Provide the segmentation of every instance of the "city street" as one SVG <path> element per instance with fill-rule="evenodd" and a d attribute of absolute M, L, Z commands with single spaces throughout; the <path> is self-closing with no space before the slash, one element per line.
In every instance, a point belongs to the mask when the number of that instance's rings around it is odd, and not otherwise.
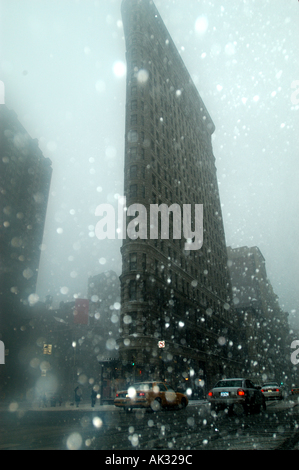
<path fill-rule="evenodd" d="M 131 413 L 126 413 L 111 406 L 97 406 L 93 411 L 87 404 L 78 409 L 54 408 L 32 410 L 1 411 L 0 450 L 68 450 L 98 450 L 117 451 L 143 450 L 165 452 L 184 450 L 267 450 L 286 450 L 299 449 L 299 404 L 290 400 L 267 403 L 267 410 L 259 414 L 246 416 L 242 413 L 231 416 L 224 412 L 215 416 L 211 415 L 209 405 L 205 402 L 193 402 L 183 411 L 164 410 L 157 413 L 135 410 Z"/>

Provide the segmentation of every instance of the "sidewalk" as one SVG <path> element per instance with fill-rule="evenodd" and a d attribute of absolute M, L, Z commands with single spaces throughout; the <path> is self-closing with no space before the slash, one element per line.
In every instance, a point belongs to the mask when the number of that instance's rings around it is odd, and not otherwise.
<path fill-rule="evenodd" d="M 55 407 L 49 405 L 45 407 L 40 405 L 40 403 L 36 402 L 26 402 L 6 401 L 4 402 L 0 401 L 0 412 L 4 412 L 11 411 L 9 412 L 42 411 L 54 412 L 71 411 L 109 411 L 113 411 L 117 408 L 112 404 L 102 404 L 96 403 L 95 407 L 92 407 L 90 402 L 86 402 L 80 403 L 79 407 L 76 407 L 76 405 L 70 402 L 62 403 L 61 407 L 57 404 Z"/>

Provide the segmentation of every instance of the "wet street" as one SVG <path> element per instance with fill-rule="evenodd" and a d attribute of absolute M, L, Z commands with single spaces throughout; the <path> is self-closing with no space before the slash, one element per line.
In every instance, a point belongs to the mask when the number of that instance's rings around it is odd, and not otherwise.
<path fill-rule="evenodd" d="M 0 450 L 44 450 L 48 449 L 75 450 L 93 450 L 114 451 L 116 456 L 118 451 L 143 450 L 165 452 L 177 451 L 216 450 L 290 450 L 299 448 L 299 407 L 297 403 L 285 400 L 284 402 L 271 402 L 267 404 L 267 410 L 261 413 L 246 416 L 242 413 L 229 416 L 223 412 L 213 416 L 207 403 L 193 403 L 184 410 L 175 411 L 166 410 L 156 413 L 136 410 L 128 414 L 111 406 L 98 407 L 94 409 L 54 409 L 1 411 Z"/>

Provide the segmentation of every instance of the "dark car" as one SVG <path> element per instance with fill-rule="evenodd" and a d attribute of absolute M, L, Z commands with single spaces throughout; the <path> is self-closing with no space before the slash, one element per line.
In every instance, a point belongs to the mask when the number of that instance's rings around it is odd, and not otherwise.
<path fill-rule="evenodd" d="M 261 408 L 266 409 L 265 397 L 261 391 L 249 379 L 239 378 L 232 378 L 230 379 L 224 379 L 219 381 L 208 394 L 208 401 L 210 402 L 212 410 L 226 409 L 227 408 L 230 412 L 242 409 L 246 413 L 250 413 L 261 410 Z"/>

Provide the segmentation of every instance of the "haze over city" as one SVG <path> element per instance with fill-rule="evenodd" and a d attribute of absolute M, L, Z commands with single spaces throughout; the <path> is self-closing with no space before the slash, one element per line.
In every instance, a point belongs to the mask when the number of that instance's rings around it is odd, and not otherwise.
<path fill-rule="evenodd" d="M 118 196 L 123 194 L 123 177 L 125 130 L 125 48 L 119 0 L 91 1 L 23 0 L 1 0 L 1 79 L 5 85 L 6 106 L 17 113 L 19 119 L 32 138 L 37 138 L 44 155 L 52 160 L 53 173 L 42 252 L 37 293 L 41 301 L 48 295 L 54 296 L 54 304 L 87 295 L 87 277 L 111 269 L 121 274 L 120 240 L 99 240 L 95 235 L 96 207 L 103 203 L 117 204 Z M 267 273 L 282 308 L 290 313 L 290 324 L 298 326 L 298 229 L 298 172 L 298 131 L 299 109 L 292 84 L 299 79 L 298 32 L 299 2 L 265 1 L 187 1 L 177 0 L 157 1 L 156 5 L 216 126 L 213 142 L 227 246 L 258 246 L 265 258 Z"/>

